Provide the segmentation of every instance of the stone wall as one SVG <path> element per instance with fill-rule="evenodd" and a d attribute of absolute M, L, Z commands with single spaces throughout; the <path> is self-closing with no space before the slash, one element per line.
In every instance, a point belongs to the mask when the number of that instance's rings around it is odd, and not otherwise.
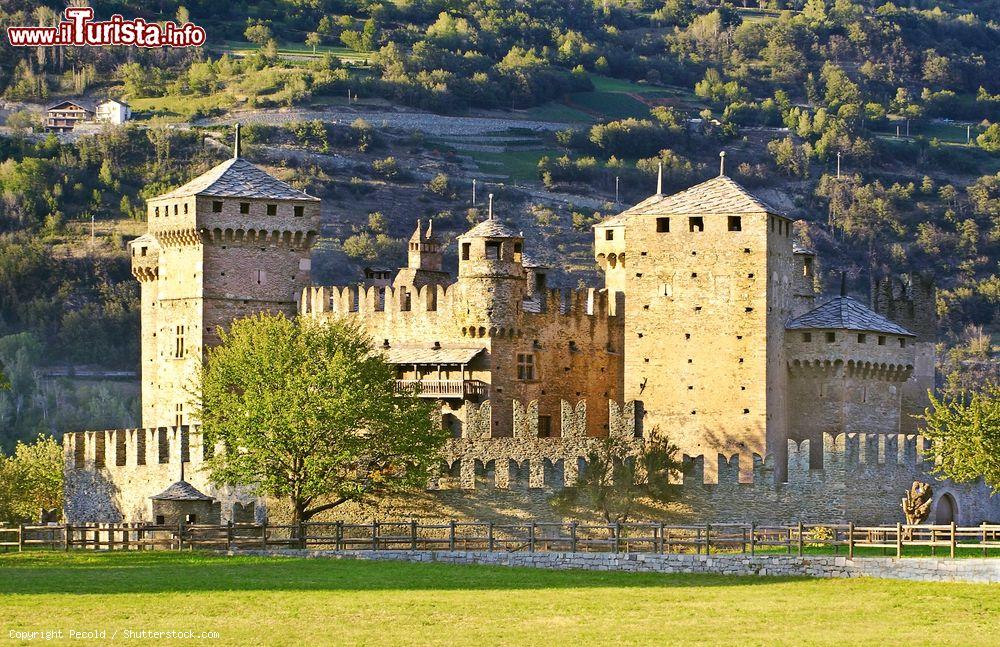
<path fill-rule="evenodd" d="M 742 554 L 696 555 L 681 554 L 528 552 L 365 550 L 350 551 L 289 549 L 285 550 L 248 550 L 230 551 L 230 555 L 270 556 L 397 561 L 554 569 L 571 569 L 630 572 L 719 574 L 742 576 L 820 577 L 827 578 L 865 577 L 925 581 L 1000 583 L 1000 559 L 874 558 L 854 558 L 827 556 L 746 555 Z"/>

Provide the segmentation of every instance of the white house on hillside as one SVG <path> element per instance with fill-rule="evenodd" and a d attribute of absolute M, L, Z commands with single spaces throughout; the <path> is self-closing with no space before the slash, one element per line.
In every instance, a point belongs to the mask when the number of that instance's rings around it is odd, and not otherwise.
<path fill-rule="evenodd" d="M 128 104 L 114 99 L 109 99 L 99 104 L 96 109 L 96 121 L 103 123 L 122 124 L 131 118 L 132 111 Z"/>

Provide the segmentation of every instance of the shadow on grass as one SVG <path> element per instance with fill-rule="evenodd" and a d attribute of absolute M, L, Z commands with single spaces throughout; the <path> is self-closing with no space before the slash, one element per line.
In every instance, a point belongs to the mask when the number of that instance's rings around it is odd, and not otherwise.
<path fill-rule="evenodd" d="M 216 591 L 295 591 L 452 590 L 516 590 L 663 587 L 759 586 L 810 578 L 736 577 L 719 575 L 634 573 L 475 566 L 433 563 L 262 557 L 228 557 L 210 553 L 190 552 L 69 553 L 33 551 L 0 555 L 0 596 L 15 594 L 114 594 Z"/>

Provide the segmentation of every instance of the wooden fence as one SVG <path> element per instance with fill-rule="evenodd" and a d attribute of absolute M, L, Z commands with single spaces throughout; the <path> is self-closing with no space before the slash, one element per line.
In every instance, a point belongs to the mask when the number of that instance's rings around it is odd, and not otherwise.
<path fill-rule="evenodd" d="M 352 524 L 341 522 L 311 522 L 293 525 L 245 524 L 167 526 L 148 524 L 24 525 L 0 528 L 0 550 L 35 548 L 115 550 L 188 549 L 230 550 L 241 549 L 300 548 L 340 550 L 448 550 L 598 552 L 691 553 L 696 554 L 727 553 L 778 553 L 802 555 L 810 548 L 829 548 L 853 558 L 856 548 L 881 548 L 883 553 L 903 557 L 908 547 L 929 547 L 932 555 L 955 557 L 958 550 L 975 550 L 988 557 L 990 548 L 1000 550 L 1000 525 L 984 524 L 980 526 L 928 525 L 863 526 L 852 524 L 817 524 L 771 525 L 743 524 L 666 525 L 659 523 L 590 524 L 528 522 L 519 524 L 480 522 L 424 523 L 409 521 Z"/>

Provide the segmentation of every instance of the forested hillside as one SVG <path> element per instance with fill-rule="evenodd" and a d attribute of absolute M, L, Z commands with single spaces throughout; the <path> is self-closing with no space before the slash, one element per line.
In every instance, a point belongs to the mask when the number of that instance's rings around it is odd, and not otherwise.
<path fill-rule="evenodd" d="M 232 122 L 247 122 L 248 157 L 325 200 L 323 237 L 313 266 L 318 281 L 351 280 L 363 265 L 395 266 L 416 218 L 433 216 L 450 237 L 481 216 L 482 190 L 476 205 L 469 200 L 472 179 L 496 194 L 504 213 L 559 260 L 559 282 L 597 281 L 589 249 L 591 223 L 651 193 L 657 163 L 663 162 L 668 190 L 680 189 L 717 173 L 719 150 L 727 150 L 728 174 L 799 217 L 798 235 L 821 254 L 820 288 L 831 289 L 845 270 L 854 295 L 867 300 L 870 286 L 883 276 L 908 272 L 933 273 L 939 286 L 942 384 L 973 385 L 997 378 L 996 340 L 1000 282 L 1000 3 L 990 0 L 881 2 L 842 0 L 686 0 L 410 1 L 288 0 L 226 2 L 160 0 L 152 2 L 93 1 L 96 14 L 196 22 L 208 31 L 207 47 L 188 50 L 0 47 L 0 84 L 6 124 L 0 145 L 0 353 L 16 388 L 0 397 L 0 443 L 87 422 L 96 407 L 106 412 L 99 422 L 135 424 L 135 397 L 117 387 L 46 379 L 40 368 L 65 365 L 137 370 L 138 288 L 130 277 L 123 243 L 143 230 L 144 199 L 186 180 L 227 155 Z M 38 133 L 43 105 L 62 97 L 126 98 L 137 114 L 134 124 L 89 135 L 56 138 Z M 0 26 L 55 23 L 65 3 L 9 0 L 0 7 Z M 50 414 L 56 409 L 82 412 L 70 421 Z M 457 118 L 445 123 L 429 112 Z"/>

